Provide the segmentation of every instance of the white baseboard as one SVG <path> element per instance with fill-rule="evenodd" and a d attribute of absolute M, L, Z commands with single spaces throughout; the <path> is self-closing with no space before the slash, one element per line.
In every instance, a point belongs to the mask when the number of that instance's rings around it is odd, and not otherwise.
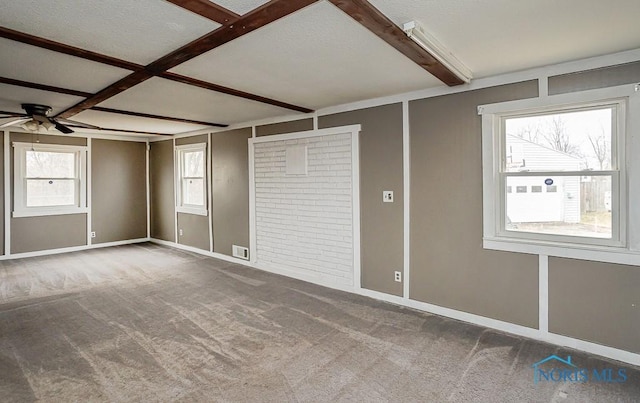
<path fill-rule="evenodd" d="M 539 331 L 535 329 L 486 317 L 423 302 L 392 295 L 366 289 L 359 289 L 356 293 L 383 301 L 388 302 L 426 312 L 490 328 L 517 335 L 532 338 L 537 338 Z"/>
<path fill-rule="evenodd" d="M 246 266 L 253 267 L 248 261 L 230 256 L 193 247 L 186 245 L 179 244 L 171 241 L 167 241 L 159 239 L 154 238 L 150 238 L 149 241 L 156 244 L 166 246 L 172 247 L 183 250 L 200 254 L 206 256 L 215 258 L 226 261 L 232 263 L 240 264 Z"/>
<path fill-rule="evenodd" d="M 150 242 L 150 238 L 139 238 L 137 239 L 127 240 L 103 243 L 55 249 L 21 253 L 13 254 L 7 254 L 0 256 L 0 260 L 6 260 L 26 258 L 60 254 L 102 248 L 126 245 L 146 242 Z"/>

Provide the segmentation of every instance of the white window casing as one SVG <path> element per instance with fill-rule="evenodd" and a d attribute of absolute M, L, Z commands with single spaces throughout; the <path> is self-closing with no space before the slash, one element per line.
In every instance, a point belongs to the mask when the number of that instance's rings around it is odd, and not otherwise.
<path fill-rule="evenodd" d="M 207 204 L 207 196 L 208 192 L 207 179 L 207 143 L 198 143 L 196 144 L 181 145 L 175 147 L 176 156 L 175 160 L 176 166 L 176 211 L 178 212 L 206 216 L 208 215 Z M 198 172 L 193 171 L 189 172 L 186 164 L 188 155 L 192 155 L 199 156 Z M 198 187 L 201 186 L 200 193 Z"/>
<path fill-rule="evenodd" d="M 14 154 L 14 168 L 13 217 L 23 217 L 57 215 L 87 213 L 86 180 L 87 166 L 86 168 L 87 146 L 56 145 L 50 144 L 13 142 Z M 73 156 L 73 175 L 45 177 L 42 175 L 27 177 L 27 152 L 35 152 L 68 154 Z M 73 183 L 73 193 L 71 202 L 57 204 L 50 201 L 51 205 L 28 205 L 29 196 L 29 182 L 46 181 L 50 184 L 57 182 L 68 182 Z M 53 166 L 48 170 L 53 172 Z"/>
<path fill-rule="evenodd" d="M 478 112 L 482 117 L 483 205 L 483 244 L 486 249 L 498 250 L 593 260 L 625 264 L 640 264 L 640 213 L 631 207 L 640 205 L 640 164 L 627 156 L 640 155 L 640 94 L 638 85 L 623 85 L 623 86 L 478 106 Z M 540 171 L 523 169 L 521 173 L 506 169 L 503 159 L 508 154 L 505 145 L 506 137 L 504 123 L 506 119 L 605 107 L 612 107 L 614 128 L 611 139 L 611 165 L 609 169 L 588 171 L 580 170 Z M 569 177 L 611 177 L 611 237 L 603 238 L 508 230 L 506 220 L 507 191 L 506 178 L 520 178 L 525 181 L 542 176 Z M 512 192 L 516 193 L 516 187 L 512 185 Z"/>

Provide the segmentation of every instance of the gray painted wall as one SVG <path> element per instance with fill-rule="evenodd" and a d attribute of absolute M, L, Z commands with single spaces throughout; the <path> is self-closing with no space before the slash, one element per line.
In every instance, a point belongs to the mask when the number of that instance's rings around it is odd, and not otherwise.
<path fill-rule="evenodd" d="M 86 214 L 72 214 L 68 215 L 12 218 L 11 225 L 11 245 L 10 249 L 12 254 L 80 246 L 86 245 L 87 235 Z"/>
<path fill-rule="evenodd" d="M 571 92 L 635 83 L 640 80 L 640 62 L 634 62 L 617 66 L 591 70 L 580 72 L 549 77 L 549 94 L 552 95 Z"/>
<path fill-rule="evenodd" d="M 403 271 L 403 149 L 402 104 L 394 104 L 385 106 L 319 117 L 319 127 L 323 128 L 355 124 L 361 124 L 360 147 L 361 268 L 361 287 L 394 295 L 402 295 L 403 284 L 394 281 L 394 271 Z M 382 193 L 385 189 L 394 191 L 394 203 L 382 203 Z"/>
<path fill-rule="evenodd" d="M 151 224 L 151 237 L 157 239 L 173 242 L 175 242 L 175 219 L 174 212 L 175 206 L 174 183 L 174 161 L 173 140 L 162 141 L 150 143 L 150 192 Z"/>
<path fill-rule="evenodd" d="M 142 238 L 147 236 L 146 152 L 146 143 L 136 142 L 92 139 L 92 230 L 97 233 L 92 243 L 100 243 Z"/>
<path fill-rule="evenodd" d="M 534 328 L 538 328 L 538 256 L 484 250 L 482 246 L 482 185 L 481 120 L 477 113 L 477 105 L 538 96 L 538 81 L 521 83 L 410 102 L 411 170 L 411 270 L 410 297 L 417 300 Z"/>
<path fill-rule="evenodd" d="M 220 253 L 231 256 L 233 244 L 249 248 L 249 183 L 248 160 L 248 140 L 252 135 L 251 127 L 232 131 L 213 133 L 212 138 L 213 204 L 212 208 L 214 252 Z"/>
<path fill-rule="evenodd" d="M 56 216 L 11 218 L 10 250 L 11 254 L 86 245 L 87 243 L 86 214 L 72 214 Z M 36 135 L 25 133 L 11 133 L 11 142 L 39 142 L 43 144 L 61 144 L 86 146 L 87 142 L 85 138 L 50 135 Z M 13 153 L 11 153 L 11 204 L 13 208 Z"/>
<path fill-rule="evenodd" d="M 183 234 L 178 236 L 178 243 L 184 245 L 193 247 L 204 250 L 209 251 L 210 247 L 209 238 L 209 224 L 208 217 L 190 214 L 178 213 L 178 231 L 182 230 Z"/>
<path fill-rule="evenodd" d="M 639 267 L 559 258 L 549 258 L 549 330 L 554 333 L 602 344 L 640 354 L 640 272 Z"/>
<path fill-rule="evenodd" d="M 175 142 L 176 146 L 192 144 L 205 143 L 209 142 L 208 141 L 208 135 L 206 134 L 202 134 L 204 135 L 199 135 L 187 137 L 177 138 Z"/>
<path fill-rule="evenodd" d="M 271 135 L 291 133 L 303 131 L 313 130 L 313 119 L 309 118 L 310 119 L 304 119 L 286 122 L 277 123 L 259 126 L 256 126 L 256 137 Z"/>

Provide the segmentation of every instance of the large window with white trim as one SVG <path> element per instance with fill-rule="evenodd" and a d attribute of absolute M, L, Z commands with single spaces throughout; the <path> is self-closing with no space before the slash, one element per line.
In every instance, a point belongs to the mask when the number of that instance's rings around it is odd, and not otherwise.
<path fill-rule="evenodd" d="M 580 99 L 578 94 L 567 96 L 480 106 L 479 111 L 483 117 L 484 240 L 549 245 L 558 244 L 609 247 L 627 247 L 627 193 L 625 151 L 625 137 L 627 126 L 628 97 L 620 97 L 568 102 L 572 99 Z"/>
<path fill-rule="evenodd" d="M 187 213 L 201 215 L 207 215 L 207 196 L 206 173 L 206 143 L 176 146 L 177 180 L 177 211 Z"/>
<path fill-rule="evenodd" d="M 19 217 L 82 213 L 86 212 L 86 185 L 85 181 L 86 163 L 86 146 L 55 145 L 23 143 L 14 143 L 14 202 L 13 217 Z"/>

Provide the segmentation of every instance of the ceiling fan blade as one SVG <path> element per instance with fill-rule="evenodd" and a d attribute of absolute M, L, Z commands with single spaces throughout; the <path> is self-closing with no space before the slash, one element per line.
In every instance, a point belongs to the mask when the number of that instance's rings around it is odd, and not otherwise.
<path fill-rule="evenodd" d="M 68 127 L 62 124 L 55 121 L 54 120 L 55 127 L 57 130 L 65 134 L 75 133 L 74 132 L 74 131 Z"/>
<path fill-rule="evenodd" d="M 58 118 L 54 119 L 54 120 L 65 125 L 70 126 L 82 128 L 93 129 L 99 130 L 101 127 L 73 120 Z"/>
<path fill-rule="evenodd" d="M 12 112 L 4 111 L 0 111 L 0 115 L 4 115 L 4 117 L 28 117 L 28 115 L 24 113 Z"/>
<path fill-rule="evenodd" d="M 9 127 L 9 126 L 18 125 L 28 121 L 31 120 L 29 117 L 9 117 L 11 118 L 0 119 L 0 128 Z"/>

